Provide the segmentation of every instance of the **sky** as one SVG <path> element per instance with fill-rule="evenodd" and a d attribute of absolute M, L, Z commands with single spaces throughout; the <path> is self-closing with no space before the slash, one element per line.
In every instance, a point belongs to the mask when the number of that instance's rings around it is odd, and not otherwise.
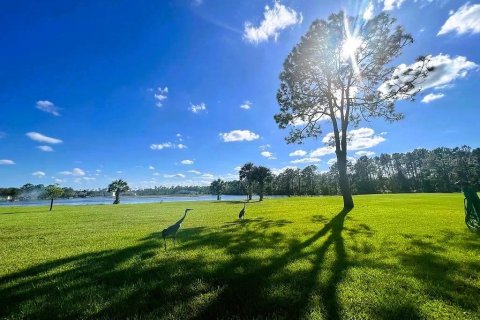
<path fill-rule="evenodd" d="M 435 75 L 427 80 L 416 100 L 396 102 L 397 110 L 405 114 L 405 119 L 392 124 L 379 119 L 361 123 L 350 131 L 352 138 L 349 148 L 350 159 L 384 153 L 405 152 L 418 148 L 452 147 L 464 145 L 480 147 L 478 92 L 480 88 L 480 1 L 417 0 L 323 1 L 318 0 L 246 1 L 207 0 L 149 1 L 19 1 L 2 1 L 0 5 L 0 40 L 2 44 L 0 67 L 0 187 L 56 183 L 78 189 L 104 188 L 114 179 L 125 178 L 133 189 L 158 185 L 208 185 L 215 178 L 238 179 L 238 167 L 249 161 L 272 168 L 275 174 L 288 167 L 302 168 L 315 163 L 320 172 L 326 170 L 336 156 L 324 144 L 332 129 L 328 122 L 322 124 L 325 137 L 305 140 L 301 145 L 288 145 L 284 139 L 289 130 L 280 130 L 273 119 L 279 108 L 276 98 L 283 61 L 314 20 L 323 19 L 342 10 L 366 20 L 387 10 L 416 40 L 394 61 L 397 66 L 412 64 L 419 55 L 429 56 L 436 67 Z"/>

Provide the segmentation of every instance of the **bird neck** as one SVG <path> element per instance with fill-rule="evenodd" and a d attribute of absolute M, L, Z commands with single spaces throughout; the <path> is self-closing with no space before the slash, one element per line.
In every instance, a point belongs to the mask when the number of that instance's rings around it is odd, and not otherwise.
<path fill-rule="evenodd" d="M 187 212 L 186 210 L 183 216 L 177 223 L 177 224 L 181 224 L 184 220 L 186 218 Z"/>

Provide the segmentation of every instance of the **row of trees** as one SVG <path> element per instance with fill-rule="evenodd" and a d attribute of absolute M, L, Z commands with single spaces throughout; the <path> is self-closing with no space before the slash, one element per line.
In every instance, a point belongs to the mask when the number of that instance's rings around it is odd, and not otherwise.
<path fill-rule="evenodd" d="M 416 149 L 412 152 L 388 154 L 384 154 L 374 157 L 362 156 L 354 162 L 347 161 L 347 178 L 353 194 L 395 193 L 416 192 L 456 192 L 460 191 L 459 181 L 467 181 L 475 190 L 480 191 L 480 148 L 473 149 L 467 146 L 454 148 Z M 247 163 L 240 169 L 239 180 L 225 182 L 219 179 L 211 183 L 211 193 L 217 195 L 219 200 L 221 194 L 246 194 L 250 200 L 252 193 L 257 192 L 263 200 L 263 194 L 278 195 L 337 195 L 341 193 L 337 163 L 333 164 L 327 172 L 319 172 L 314 164 L 301 169 L 289 168 L 274 176 L 268 168 L 257 167 L 251 163 Z"/>

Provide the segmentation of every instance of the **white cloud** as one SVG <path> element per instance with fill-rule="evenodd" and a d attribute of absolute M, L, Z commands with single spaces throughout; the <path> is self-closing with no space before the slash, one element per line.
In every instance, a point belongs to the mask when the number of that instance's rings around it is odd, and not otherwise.
<path fill-rule="evenodd" d="M 86 181 L 93 181 L 97 179 L 94 177 L 83 177 L 82 179 Z"/>
<path fill-rule="evenodd" d="M 427 95 L 420 101 L 424 103 L 429 103 L 435 100 L 436 100 L 440 99 L 444 97 L 444 94 L 442 93 L 431 93 Z"/>
<path fill-rule="evenodd" d="M 273 7 L 265 6 L 264 14 L 264 18 L 258 27 L 253 26 L 251 22 L 245 22 L 244 35 L 244 39 L 252 43 L 258 43 L 266 41 L 270 38 L 273 37 L 276 42 L 280 31 L 285 29 L 290 26 L 301 23 L 303 19 L 302 14 L 298 13 L 294 10 L 283 5 L 278 1 L 275 1 Z"/>
<path fill-rule="evenodd" d="M 165 174 L 164 177 L 167 178 L 183 178 L 187 177 L 183 174 L 179 173 L 175 174 Z"/>
<path fill-rule="evenodd" d="M 52 152 L 54 151 L 52 147 L 48 146 L 38 146 L 36 147 L 42 151 L 47 152 Z"/>
<path fill-rule="evenodd" d="M 3 159 L 1 160 L 0 161 L 0 165 L 13 165 L 16 163 L 12 160 L 7 159 Z"/>
<path fill-rule="evenodd" d="M 118 174 L 122 174 L 124 172 L 120 170 L 119 170 L 115 172 Z"/>
<path fill-rule="evenodd" d="M 155 176 L 159 176 L 161 174 L 157 172 L 156 172 L 152 174 Z"/>
<path fill-rule="evenodd" d="M 395 9 L 399 9 L 405 0 L 384 0 L 384 6 L 383 10 L 388 11 Z"/>
<path fill-rule="evenodd" d="M 476 33 L 480 33 L 480 4 L 473 4 L 471 5 L 467 2 L 455 12 L 450 16 L 441 28 L 437 35 L 443 35 L 455 31 L 458 35 L 464 34 L 469 32 L 473 34 Z"/>
<path fill-rule="evenodd" d="M 370 157 L 375 155 L 375 152 L 371 151 L 357 151 L 355 154 L 361 157 L 361 156 L 365 156 Z"/>
<path fill-rule="evenodd" d="M 177 147 L 179 149 L 185 149 L 188 147 L 186 145 L 182 144 L 178 144 Z"/>
<path fill-rule="evenodd" d="M 46 174 L 42 171 L 35 171 L 37 172 L 33 172 L 32 175 L 37 177 L 40 178 L 44 177 Z"/>
<path fill-rule="evenodd" d="M 277 175 L 283 172 L 288 169 L 298 169 L 298 167 L 294 166 L 286 166 L 282 168 L 272 168 L 271 170 L 273 174 Z"/>
<path fill-rule="evenodd" d="M 182 160 L 181 163 L 185 165 L 190 165 L 194 164 L 194 161 L 190 160 L 186 159 L 188 160 Z"/>
<path fill-rule="evenodd" d="M 163 102 L 168 98 L 167 93 L 168 95 L 168 87 L 164 87 L 163 90 L 160 86 L 159 88 L 157 88 L 156 92 L 154 95 L 154 97 L 156 101 L 156 106 L 160 108 L 161 107 L 163 106 Z"/>
<path fill-rule="evenodd" d="M 308 153 L 306 151 L 302 150 L 297 150 L 295 151 L 290 153 L 289 156 L 293 157 L 294 156 L 304 156 Z"/>
<path fill-rule="evenodd" d="M 193 174 L 200 175 L 201 173 L 201 172 L 196 170 L 190 170 L 187 172 L 191 173 L 195 173 Z"/>
<path fill-rule="evenodd" d="M 260 137 L 259 135 L 251 131 L 247 130 L 233 130 L 227 133 L 220 133 L 219 135 L 223 140 L 225 142 L 247 141 L 251 141 L 259 139 Z"/>
<path fill-rule="evenodd" d="M 193 112 L 194 113 L 198 113 L 202 111 L 206 111 L 207 107 L 205 103 L 202 102 L 202 103 L 196 105 L 192 104 L 190 104 L 190 106 L 189 110 Z"/>
<path fill-rule="evenodd" d="M 467 77 L 468 71 L 473 70 L 478 68 L 478 65 L 473 62 L 469 61 L 463 56 L 459 56 L 452 58 L 448 55 L 440 54 L 435 56 L 430 55 L 426 57 L 429 67 L 434 67 L 433 71 L 429 72 L 426 78 L 416 83 L 415 89 L 411 90 L 426 90 L 430 88 L 441 89 L 452 85 L 455 79 Z M 381 85 L 378 90 L 385 94 L 389 92 L 388 85 L 397 83 L 399 80 L 394 80 L 397 76 L 403 81 L 413 80 L 412 75 L 405 75 L 404 73 L 409 69 L 417 70 L 422 64 L 422 62 L 416 62 L 410 65 L 402 64 L 395 69 L 392 75 L 392 79 Z"/>
<path fill-rule="evenodd" d="M 150 145 L 150 149 L 155 150 L 161 150 L 167 148 L 172 148 L 173 146 L 173 144 L 169 142 L 165 142 L 167 143 L 156 144 L 152 144 Z"/>
<path fill-rule="evenodd" d="M 51 102 L 47 100 L 40 100 L 36 102 L 36 108 L 47 113 L 50 113 L 56 116 L 60 116 L 59 110 L 60 109 Z"/>
<path fill-rule="evenodd" d="M 242 167 L 241 166 L 237 166 L 233 169 L 238 172 L 240 171 Z"/>
<path fill-rule="evenodd" d="M 85 176 L 85 172 L 81 169 L 79 168 L 75 168 L 71 171 L 63 171 L 59 173 L 63 175 L 80 176 Z"/>
<path fill-rule="evenodd" d="M 273 154 L 272 152 L 268 151 L 262 151 L 260 154 L 264 157 L 269 159 L 272 160 L 276 159 L 276 158 Z"/>
<path fill-rule="evenodd" d="M 330 167 L 337 162 L 337 159 L 336 158 L 332 158 L 327 161 L 328 166 Z M 355 164 L 357 160 L 357 159 L 353 157 L 347 156 L 347 161 L 353 163 L 351 164 Z"/>
<path fill-rule="evenodd" d="M 259 149 L 263 151 L 264 151 L 271 147 L 271 146 L 270 144 L 267 144 L 259 146 Z"/>
<path fill-rule="evenodd" d="M 247 110 L 251 109 L 252 104 L 253 103 L 247 100 L 242 104 L 240 105 L 240 109 L 241 108 L 245 110 Z"/>
<path fill-rule="evenodd" d="M 306 158 L 302 158 L 290 161 L 292 162 L 290 163 L 317 163 L 321 161 L 321 159 L 319 158 L 312 157 L 308 157 Z"/>
<path fill-rule="evenodd" d="M 214 177 L 214 175 L 209 173 L 204 173 L 206 174 L 202 174 L 202 178 L 211 179 L 215 178 Z"/>
<path fill-rule="evenodd" d="M 155 170 L 155 167 L 151 165 L 147 168 L 150 170 Z"/>
<path fill-rule="evenodd" d="M 369 3 L 366 8 L 363 14 L 363 19 L 365 20 L 369 20 L 373 17 L 374 13 L 374 6 L 372 2 L 369 2 Z"/>
<path fill-rule="evenodd" d="M 31 139 L 35 141 L 40 142 L 52 144 L 58 144 L 63 142 L 62 140 L 46 136 L 40 133 L 36 132 L 29 132 L 25 134 Z"/>
<path fill-rule="evenodd" d="M 335 152 L 335 150 L 334 148 L 329 146 L 324 146 L 326 147 L 321 147 L 312 151 L 309 155 L 311 157 L 321 157 L 326 155 L 331 154 Z M 325 138 L 324 139 L 325 141 Z"/>

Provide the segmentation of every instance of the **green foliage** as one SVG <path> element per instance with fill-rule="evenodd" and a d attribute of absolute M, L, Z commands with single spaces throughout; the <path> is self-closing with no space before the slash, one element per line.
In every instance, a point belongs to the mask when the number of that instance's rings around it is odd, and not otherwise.
<path fill-rule="evenodd" d="M 189 204 L 196 210 L 183 224 L 177 239 L 177 248 L 165 252 L 159 230 L 177 220 L 185 208 L 185 203 L 173 203 L 108 206 L 58 206 L 55 215 L 49 215 L 44 207 L 0 207 L 0 318 L 10 319 L 29 318 L 50 318 L 129 319 L 267 319 L 476 319 L 480 318 L 479 279 L 480 249 L 477 235 L 469 232 L 463 221 L 463 196 L 459 194 L 391 195 L 357 196 L 358 206 L 349 213 L 341 211 L 341 197 L 275 199 L 250 203 L 248 207 L 248 219 L 239 224 L 236 217 L 243 204 L 232 202 L 198 202 Z"/>
<path fill-rule="evenodd" d="M 224 181 L 220 179 L 218 179 L 211 182 L 210 189 L 211 193 L 217 195 L 217 200 L 221 200 L 220 199 L 221 194 L 225 191 L 225 187 L 226 185 Z"/>
<path fill-rule="evenodd" d="M 119 180 L 114 180 L 113 182 L 109 184 L 108 188 L 108 192 L 125 192 L 130 190 L 129 186 L 128 186 L 127 182 L 121 179 L 117 179 Z"/>
<path fill-rule="evenodd" d="M 48 199 L 55 199 L 60 198 L 63 194 L 64 190 L 56 184 L 54 185 L 50 185 L 45 188 L 45 195 L 44 197 Z"/>

